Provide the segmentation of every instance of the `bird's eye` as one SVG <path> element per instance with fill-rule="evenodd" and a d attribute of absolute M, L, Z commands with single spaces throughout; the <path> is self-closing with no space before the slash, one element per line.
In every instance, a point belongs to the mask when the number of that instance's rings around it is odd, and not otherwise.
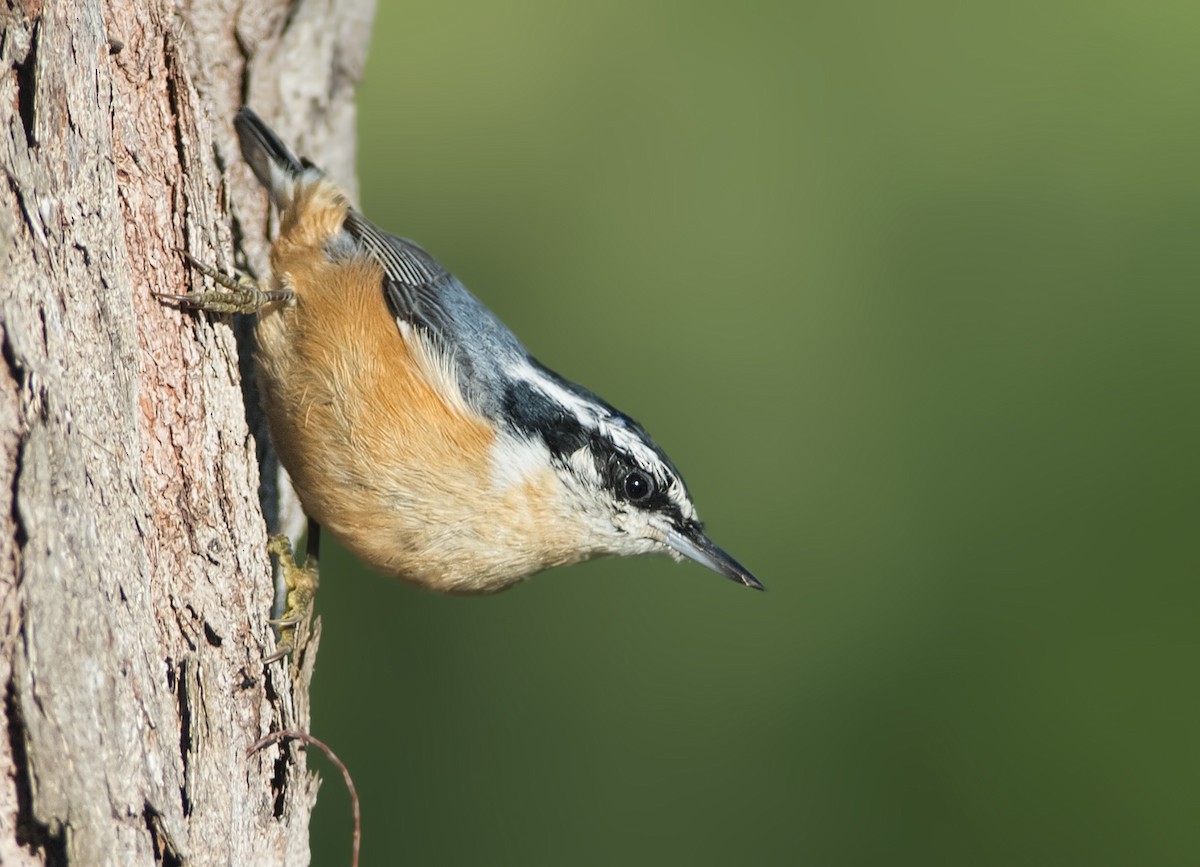
<path fill-rule="evenodd" d="M 638 503 L 645 500 L 653 494 L 655 486 L 652 477 L 640 470 L 633 470 L 624 476 L 623 485 L 624 493 L 630 502 Z"/>

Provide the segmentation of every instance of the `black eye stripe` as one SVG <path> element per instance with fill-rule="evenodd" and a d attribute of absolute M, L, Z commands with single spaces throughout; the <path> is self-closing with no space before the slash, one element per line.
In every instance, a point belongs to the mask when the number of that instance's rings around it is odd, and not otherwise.
<path fill-rule="evenodd" d="M 535 369 L 549 381 L 596 407 L 599 416 L 611 427 L 619 428 L 623 439 L 631 435 L 639 440 L 653 456 L 648 466 L 595 426 L 587 423 L 533 382 L 516 379 L 506 385 L 497 420 L 515 433 L 539 440 L 547 446 L 553 463 L 566 468 L 582 449 L 590 456 L 602 484 L 618 503 L 623 503 L 641 511 L 655 512 L 677 522 L 684 519 L 679 501 L 688 502 L 689 496 L 685 485 L 667 456 L 636 421 L 621 413 L 589 391 L 562 378 L 530 359 Z M 625 490 L 625 478 L 635 470 L 645 474 L 650 483 L 650 491 L 639 499 Z"/>

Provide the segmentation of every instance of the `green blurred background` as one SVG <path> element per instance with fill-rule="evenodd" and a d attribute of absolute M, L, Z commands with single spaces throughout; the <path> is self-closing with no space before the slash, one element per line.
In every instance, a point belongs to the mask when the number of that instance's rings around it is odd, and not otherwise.
<path fill-rule="evenodd" d="M 325 627 L 314 687 L 313 729 L 347 761 L 363 799 L 364 864 L 641 865 L 1194 865 L 1200 862 L 1198 483 L 1197 231 L 1200 226 L 1200 8 L 1193 3 L 562 3 L 384 2 L 360 99 L 363 208 L 385 227 L 423 242 L 509 323 L 538 357 L 641 419 L 684 471 L 713 536 L 763 579 L 770 591 L 757 595 L 694 566 L 657 559 L 595 562 L 547 574 L 496 598 L 441 598 L 368 573 L 343 553 L 328 554 L 318 606 Z M 327 771 L 314 826 L 314 864 L 348 863 L 350 810 L 340 779 Z"/>

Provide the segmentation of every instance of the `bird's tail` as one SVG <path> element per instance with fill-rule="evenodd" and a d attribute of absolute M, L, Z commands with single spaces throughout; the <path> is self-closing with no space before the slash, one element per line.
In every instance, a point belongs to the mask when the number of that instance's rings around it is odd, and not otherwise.
<path fill-rule="evenodd" d="M 273 203 L 282 210 L 291 202 L 297 180 L 307 172 L 314 170 L 297 159 L 272 129 L 250 108 L 243 106 L 236 115 L 234 123 L 243 156 L 259 181 L 267 190 Z"/>

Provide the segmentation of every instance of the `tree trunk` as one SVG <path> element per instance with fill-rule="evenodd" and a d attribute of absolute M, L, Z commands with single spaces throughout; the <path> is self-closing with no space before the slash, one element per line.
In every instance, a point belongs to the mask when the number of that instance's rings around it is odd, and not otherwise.
<path fill-rule="evenodd" d="M 247 421 L 232 322 L 165 309 L 151 292 L 186 293 L 194 282 L 177 249 L 226 268 L 265 262 L 266 199 L 241 161 L 230 121 L 243 99 L 343 183 L 351 181 L 354 140 L 353 91 L 365 56 L 372 0 L 196 0 L 173 7 L 157 0 L 5 0 L 0 24 L 0 352 L 0 677 L 4 728 L 0 732 L 0 864 L 299 865 L 308 861 L 308 824 L 317 786 L 295 746 L 272 746 L 247 759 L 246 748 L 270 730 L 308 727 L 307 689 L 315 642 L 298 672 L 261 662 L 275 645 L 267 622 L 273 591 L 259 491 L 257 420 Z M 277 521 L 273 469 L 263 485 L 268 513 Z"/>

